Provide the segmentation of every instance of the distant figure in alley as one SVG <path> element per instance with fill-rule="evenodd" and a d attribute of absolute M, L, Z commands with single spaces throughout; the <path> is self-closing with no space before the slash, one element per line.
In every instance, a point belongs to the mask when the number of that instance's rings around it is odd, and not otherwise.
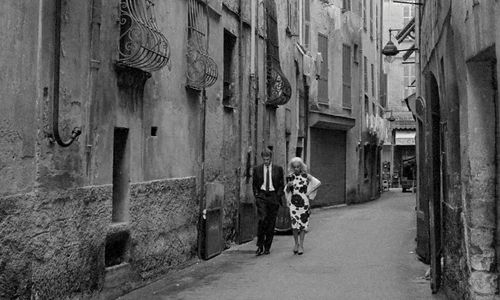
<path fill-rule="evenodd" d="M 257 247 L 256 255 L 269 254 L 273 239 L 276 219 L 278 211 L 284 192 L 284 174 L 283 167 L 272 164 L 272 151 L 265 149 L 261 154 L 263 164 L 256 166 L 253 171 L 253 191 L 256 202 L 258 218 Z"/>
<path fill-rule="evenodd" d="M 285 193 L 290 212 L 292 228 L 295 244 L 293 250 L 294 254 L 302 255 L 304 252 L 304 238 L 308 228 L 310 213 L 310 205 L 309 200 L 313 200 L 316 196 L 316 192 L 321 183 L 318 179 L 307 173 L 307 167 L 300 157 L 296 157 L 291 159 L 288 166 L 289 174 L 286 179 L 287 180 L 287 184 L 285 188 Z"/>

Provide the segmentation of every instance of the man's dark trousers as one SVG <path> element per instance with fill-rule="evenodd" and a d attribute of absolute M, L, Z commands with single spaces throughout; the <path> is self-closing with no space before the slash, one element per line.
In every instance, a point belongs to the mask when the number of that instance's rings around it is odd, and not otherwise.
<path fill-rule="evenodd" d="M 256 204 L 259 218 L 258 222 L 257 243 L 257 247 L 262 248 L 262 247 L 266 250 L 270 249 L 273 240 L 274 234 L 275 224 L 279 207 L 279 200 L 278 195 L 276 191 L 264 192 L 266 191 L 261 191 L 256 199 Z"/>

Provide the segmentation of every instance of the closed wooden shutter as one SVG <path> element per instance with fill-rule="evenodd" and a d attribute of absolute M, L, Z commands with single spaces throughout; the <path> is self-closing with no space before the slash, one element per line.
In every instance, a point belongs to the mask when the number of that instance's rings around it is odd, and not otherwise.
<path fill-rule="evenodd" d="M 342 77 L 343 75 L 343 107 L 351 108 L 351 47 L 347 45 L 343 45 L 343 62 L 342 66 L 343 70 Z"/>
<path fill-rule="evenodd" d="M 321 71 L 318 82 L 318 101 L 324 103 L 329 103 L 328 92 L 328 37 L 322 34 L 318 34 L 318 51 L 322 54 L 323 60 Z"/>

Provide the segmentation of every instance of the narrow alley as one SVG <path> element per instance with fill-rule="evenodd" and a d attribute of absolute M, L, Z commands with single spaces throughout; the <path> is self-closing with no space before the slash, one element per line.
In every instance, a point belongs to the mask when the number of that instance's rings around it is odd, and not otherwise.
<path fill-rule="evenodd" d="M 276 236 L 270 256 L 255 257 L 255 242 L 247 243 L 230 249 L 212 260 L 200 262 L 179 272 L 175 272 L 150 285 L 119 298 L 123 300 L 142 299 L 358 299 L 442 299 L 432 295 L 428 282 L 423 278 L 428 267 L 419 261 L 414 253 L 415 245 L 415 196 L 410 193 L 401 193 L 399 188 L 383 194 L 379 200 L 359 205 L 335 208 L 318 209 L 313 211 L 310 231 L 306 237 L 304 256 L 294 255 L 292 251 L 293 237 L 286 235 Z"/>

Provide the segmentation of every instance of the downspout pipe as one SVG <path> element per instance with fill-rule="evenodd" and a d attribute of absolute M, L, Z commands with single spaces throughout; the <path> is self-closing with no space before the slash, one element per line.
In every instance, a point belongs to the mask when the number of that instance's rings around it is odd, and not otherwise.
<path fill-rule="evenodd" d="M 59 116 L 60 72 L 61 38 L 62 2 L 62 0 L 55 0 L 55 22 L 54 35 L 55 39 L 54 52 L 54 69 L 53 80 L 52 123 L 52 127 L 53 133 L 51 138 L 57 142 L 61 147 L 67 147 L 71 145 L 77 138 L 82 132 L 80 127 L 74 127 L 72 131 L 71 136 L 65 142 L 61 137 L 59 131 Z"/>

